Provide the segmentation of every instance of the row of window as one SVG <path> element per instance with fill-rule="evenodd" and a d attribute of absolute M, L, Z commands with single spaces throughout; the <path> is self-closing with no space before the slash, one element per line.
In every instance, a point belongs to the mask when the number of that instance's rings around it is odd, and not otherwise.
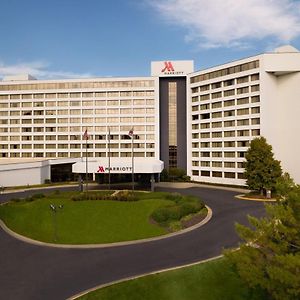
<path fill-rule="evenodd" d="M 193 94 L 196 93 L 210 90 L 211 89 L 218 89 L 224 87 L 232 86 L 236 84 L 240 84 L 249 82 L 250 81 L 255 81 L 259 80 L 259 73 L 255 73 L 257 74 L 253 74 L 245 76 L 227 80 L 216 82 L 209 84 L 202 85 L 198 87 L 194 87 L 190 90 Z"/>
<path fill-rule="evenodd" d="M 109 147 L 107 143 L 99 144 L 92 144 L 90 143 L 86 144 L 82 144 L 76 143 L 78 144 L 74 144 L 69 144 L 21 144 L 10 144 L 9 147 L 11 149 L 87 149 L 85 148 L 92 149 L 92 148 L 121 149 L 125 148 L 127 149 L 132 147 L 132 143 L 110 143 Z M 134 148 L 139 148 L 141 149 L 146 148 L 154 148 L 154 143 L 133 143 Z M 6 144 L 4 145 L 0 145 L 0 149 L 8 149 L 8 145 Z"/>
<path fill-rule="evenodd" d="M 250 136 L 250 134 L 253 136 L 259 136 L 260 134 L 260 129 L 254 129 L 250 130 L 237 130 L 227 131 L 221 132 L 223 131 L 211 132 L 206 132 L 196 133 L 192 133 L 192 139 L 197 139 L 202 138 L 200 139 L 218 138 L 225 137 L 223 138 L 231 137 L 235 137 Z"/>
<path fill-rule="evenodd" d="M 232 120 L 224 121 L 224 127 L 243 126 L 249 126 L 251 121 L 251 125 L 259 125 L 260 123 L 260 118 L 251 118 L 253 119 L 248 119 Z M 220 127 L 220 126 L 219 122 L 207 122 L 209 123 L 193 124 L 192 125 L 192 130 L 196 130 L 200 128 L 203 129 L 216 128 Z"/>
<path fill-rule="evenodd" d="M 196 170 L 192 170 L 192 175 L 194 176 L 211 177 L 225 178 L 234 179 L 245 179 L 244 173 L 227 172 L 217 171 L 211 171 L 201 170 L 203 171 Z"/>
<path fill-rule="evenodd" d="M 225 147 L 225 148 L 230 147 L 248 147 L 249 145 L 249 141 L 247 140 L 245 141 L 227 141 L 221 142 L 223 141 L 204 142 L 193 142 L 192 144 L 192 148 L 199 148 L 200 145 L 200 148 L 210 148 L 210 147 L 214 148 L 218 148 Z"/>
<path fill-rule="evenodd" d="M 211 113 L 203 113 L 199 115 L 192 115 L 192 120 L 198 120 L 200 116 L 200 120 L 215 118 L 229 117 L 237 115 L 237 116 L 253 114 L 256 114 L 260 113 L 260 107 L 252 107 L 250 108 L 243 108 L 235 110 L 219 111 Z"/>
<path fill-rule="evenodd" d="M 205 100 L 216 99 L 224 97 L 229 97 L 231 96 L 244 94 L 248 93 L 252 92 L 251 93 L 259 91 L 260 88 L 259 85 L 251 85 L 253 86 L 248 86 L 240 88 L 227 90 L 225 91 L 221 91 L 213 93 L 205 94 L 198 96 L 193 96 L 192 98 L 192 102 L 205 101 Z"/>
<path fill-rule="evenodd" d="M 221 69 L 219 70 L 210 72 L 195 76 L 191 77 L 190 82 L 193 83 L 199 82 L 212 79 L 219 77 L 226 76 L 231 74 L 238 73 L 246 71 L 257 68 L 259 68 L 259 60 L 256 60 L 251 62 L 245 63 L 230 67 Z"/>
<path fill-rule="evenodd" d="M 0 158 L 38 158 L 75 158 L 86 157 L 86 152 L 49 152 L 43 153 L 45 152 L 29 152 L 17 153 L 19 152 L 7 153 L 4 152 L 0 153 Z M 130 152 L 120 152 L 122 153 L 115 152 L 111 152 L 109 157 L 131 157 L 132 153 Z M 134 157 L 153 157 L 155 156 L 154 152 L 134 152 Z M 96 152 L 94 153 L 88 152 L 88 157 L 107 157 L 108 155 L 107 153 L 103 152 Z"/>
<path fill-rule="evenodd" d="M 152 80 L 126 80 L 122 81 L 101 81 L 79 82 L 64 82 L 46 83 L 48 82 L 40 83 L 33 83 L 11 84 L 0 84 L 0 91 L 8 91 L 31 90 L 52 90 L 73 89 L 77 89 L 102 88 L 100 89 L 117 88 L 119 89 L 124 88 L 130 88 L 134 87 L 137 88 L 141 88 L 154 87 L 156 81 Z"/>
<path fill-rule="evenodd" d="M 245 157 L 245 152 L 243 151 L 199 151 L 192 151 L 192 157 L 213 157 L 217 157 L 222 158 L 220 157 L 229 158 L 233 158 L 238 157 L 236 158 L 241 158 Z"/>
<path fill-rule="evenodd" d="M 75 134 L 73 135 L 40 135 L 36 135 L 34 136 L 30 135 L 16 136 L 12 135 L 8 137 L 7 135 L 3 136 L 0 136 L 0 141 L 32 141 L 30 140 L 39 141 L 70 141 L 68 140 L 74 141 L 78 141 L 83 140 L 83 135 Z M 135 140 L 154 140 L 154 134 L 136 134 L 133 136 Z M 110 136 L 110 140 L 114 141 L 115 140 L 127 140 L 132 139 L 127 135 L 129 134 L 123 134 L 119 135 L 112 135 Z M 107 139 L 105 135 L 89 135 L 89 140 L 90 142 L 94 140 L 103 140 Z"/>
<path fill-rule="evenodd" d="M 43 107 L 67 107 L 72 106 L 70 107 L 80 106 L 84 107 L 89 106 L 99 106 L 103 107 L 116 106 L 121 106 L 154 105 L 154 99 L 129 99 L 127 100 L 97 100 L 93 101 L 87 100 L 77 101 L 79 100 L 65 101 L 58 101 L 30 102 L 9 102 L 11 103 L 5 102 L 0 102 L 0 108 L 9 108 L 30 107 L 36 108 Z"/>
<path fill-rule="evenodd" d="M 196 166 L 206 167 L 221 168 L 224 166 L 224 168 L 244 168 L 244 162 L 232 162 L 212 161 L 200 161 L 202 162 L 196 161 L 192 161 L 192 165 L 193 167 Z"/>

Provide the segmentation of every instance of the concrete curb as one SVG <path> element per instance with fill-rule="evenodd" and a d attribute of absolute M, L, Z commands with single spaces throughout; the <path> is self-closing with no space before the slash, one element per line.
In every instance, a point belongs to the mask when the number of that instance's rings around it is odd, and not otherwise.
<path fill-rule="evenodd" d="M 27 243 L 39 246 L 58 248 L 71 249 L 82 249 L 103 248 L 118 247 L 122 246 L 133 245 L 165 239 L 177 236 L 189 232 L 198 228 L 202 226 L 208 222 L 212 217 L 212 211 L 210 207 L 206 206 L 207 210 L 208 210 L 207 215 L 202 221 L 195 225 L 187 228 L 180 231 L 156 237 L 143 239 L 132 241 L 128 241 L 120 242 L 105 244 L 90 244 L 76 245 L 60 244 L 48 243 L 35 240 L 21 235 L 8 228 L 4 222 L 0 218 L 0 227 L 8 234 L 17 239 Z"/>
<path fill-rule="evenodd" d="M 119 280 L 114 281 L 109 283 L 100 285 L 90 289 L 84 291 L 71 297 L 66 299 L 67 300 L 74 300 L 96 290 L 108 287 L 117 284 L 141 278 L 147 276 L 164 273 L 165 272 L 182 269 L 183 268 L 189 267 L 204 263 L 218 259 L 223 257 L 223 255 L 221 255 L 193 263 L 175 267 L 164 269 L 157 271 L 146 273 L 140 275 L 129 277 Z"/>
<path fill-rule="evenodd" d="M 265 199 L 253 198 L 245 197 L 245 196 L 243 193 L 242 195 L 238 195 L 234 197 L 240 200 L 252 201 L 261 202 L 266 202 L 264 203 L 272 202 L 276 202 L 277 200 L 273 198 L 269 199 Z"/>

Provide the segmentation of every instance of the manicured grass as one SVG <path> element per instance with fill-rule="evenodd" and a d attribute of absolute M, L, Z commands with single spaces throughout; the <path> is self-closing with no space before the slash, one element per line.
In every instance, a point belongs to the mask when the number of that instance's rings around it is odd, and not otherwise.
<path fill-rule="evenodd" d="M 102 200 L 86 201 L 71 201 L 70 198 L 77 192 L 66 192 L 58 194 L 53 193 L 46 197 L 30 202 L 23 201 L 19 202 L 13 202 L 0 206 L 0 217 L 10 229 L 22 235 L 38 240 L 46 242 L 54 242 L 55 236 L 54 225 L 56 221 L 57 235 L 57 243 L 70 244 L 109 243 L 113 242 L 134 240 L 162 235 L 167 233 L 165 229 L 149 222 L 149 217 L 154 210 L 161 206 L 173 204 L 172 202 L 164 199 L 164 193 L 138 193 L 143 201 L 126 202 Z M 63 208 L 58 210 L 55 217 L 50 208 L 50 204 L 59 205 L 63 205 Z"/>
<path fill-rule="evenodd" d="M 148 276 L 110 286 L 90 293 L 79 298 L 81 300 L 92 300 L 94 299 L 109 300 L 115 299 L 122 300 L 190 300 L 262 300 L 266 299 L 261 291 L 250 291 L 243 283 L 238 276 L 226 262 L 224 258 L 200 264 L 194 266 L 181 269 Z"/>

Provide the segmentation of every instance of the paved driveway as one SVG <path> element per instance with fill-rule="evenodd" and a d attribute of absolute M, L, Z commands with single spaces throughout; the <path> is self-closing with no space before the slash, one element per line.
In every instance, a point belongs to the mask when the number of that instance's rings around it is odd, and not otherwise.
<path fill-rule="evenodd" d="M 204 226 L 188 233 L 167 239 L 135 245 L 100 249 L 63 249 L 43 247 L 24 243 L 13 238 L 0 229 L 0 298 L 8 300 L 13 299 L 28 299 L 32 300 L 39 299 L 65 299 L 77 293 L 95 286 L 131 276 L 137 275 L 162 269 L 191 263 L 221 254 L 223 248 L 230 247 L 238 245 L 238 238 L 234 229 L 234 222 L 246 223 L 246 215 L 262 216 L 264 212 L 263 204 L 250 201 L 242 201 L 234 199 L 235 192 L 196 187 L 177 191 L 182 193 L 196 195 L 202 198 L 208 206 L 212 207 L 213 215 L 211 221 Z M 160 190 L 172 190 L 167 188 L 160 188 Z"/>

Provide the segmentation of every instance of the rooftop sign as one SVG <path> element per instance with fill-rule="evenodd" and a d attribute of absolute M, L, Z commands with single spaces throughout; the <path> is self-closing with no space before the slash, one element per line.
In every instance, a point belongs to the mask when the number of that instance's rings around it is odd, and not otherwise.
<path fill-rule="evenodd" d="M 194 72 L 194 62 L 192 61 L 173 61 L 168 60 L 164 61 L 159 61 L 151 62 L 151 76 L 155 76 L 162 77 L 185 76 L 190 73 Z"/>

